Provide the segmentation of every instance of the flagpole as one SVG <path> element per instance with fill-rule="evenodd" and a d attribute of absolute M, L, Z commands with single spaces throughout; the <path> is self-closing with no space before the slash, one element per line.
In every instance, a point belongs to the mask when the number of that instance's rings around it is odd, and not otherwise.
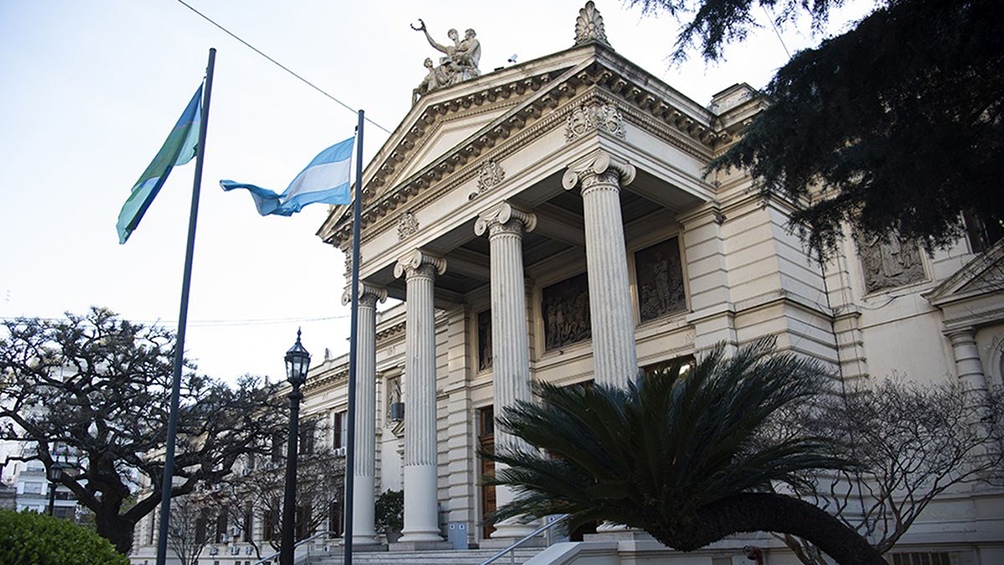
<path fill-rule="evenodd" d="M 186 252 L 182 285 L 180 309 L 174 362 L 164 469 L 161 494 L 160 523 L 157 550 L 156 565 L 165 565 L 169 527 L 171 491 L 173 482 L 176 437 L 177 433 L 181 378 L 184 360 L 184 345 L 187 322 L 188 308 L 199 200 L 206 142 L 209 110 L 216 50 L 210 47 L 209 53 L 196 158 Z"/>
<path fill-rule="evenodd" d="M 352 565 L 353 537 L 354 469 L 355 457 L 355 422 L 356 406 L 355 395 L 357 376 L 358 311 L 359 291 L 360 233 L 362 198 L 362 174 L 363 156 L 364 111 L 359 109 L 358 115 L 356 154 L 356 187 L 353 204 L 351 279 L 350 354 L 349 359 L 347 452 L 345 478 L 345 497 L 344 565 Z"/>

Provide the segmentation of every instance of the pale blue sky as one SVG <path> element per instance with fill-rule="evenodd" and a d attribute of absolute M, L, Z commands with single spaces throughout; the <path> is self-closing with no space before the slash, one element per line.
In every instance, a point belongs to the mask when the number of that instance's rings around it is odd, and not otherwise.
<path fill-rule="evenodd" d="M 348 311 L 342 304 L 344 261 L 340 253 L 315 236 L 328 207 L 317 204 L 290 218 L 259 217 L 247 193 L 222 193 L 217 180 L 228 177 L 281 191 L 318 151 L 353 134 L 356 115 L 307 86 L 231 38 L 175 0 L 0 0 L 0 234 L 6 247 L 0 255 L 0 316 L 60 317 L 64 311 L 83 313 L 92 305 L 105 306 L 130 319 L 176 327 L 194 164 L 176 169 L 127 245 L 117 244 L 116 217 L 133 184 L 155 154 L 202 79 L 210 46 L 218 49 L 199 218 L 186 349 L 201 371 L 229 381 L 246 372 L 283 379 L 282 357 L 302 325 L 304 344 L 318 362 L 328 347 L 335 355 L 348 352 Z M 482 43 L 482 72 L 504 65 L 513 53 L 522 62 L 572 46 L 575 18 L 586 0 L 512 1 L 505 2 L 288 0 L 188 0 L 192 6 L 351 107 L 364 109 L 368 117 L 392 131 L 409 109 L 411 91 L 424 77 L 423 59 L 437 54 L 409 24 L 423 18 L 434 37 L 445 43 L 447 28 L 475 28 Z M 697 59 L 675 69 L 666 63 L 678 26 L 669 18 L 644 17 L 614 0 L 597 1 L 614 49 L 705 106 L 712 94 L 740 81 L 760 88 L 788 57 L 771 29 L 764 30 L 753 42 L 728 50 L 729 63 L 709 67 Z M 368 124 L 364 156 L 368 161 L 388 135 Z M 805 28 L 784 33 L 789 50 L 813 43 Z"/>

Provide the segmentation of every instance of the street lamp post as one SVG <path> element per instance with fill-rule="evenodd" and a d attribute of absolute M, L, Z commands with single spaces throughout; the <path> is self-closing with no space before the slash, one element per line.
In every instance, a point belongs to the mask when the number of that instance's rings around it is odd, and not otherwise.
<path fill-rule="evenodd" d="M 47 471 L 47 478 L 49 482 L 49 494 L 47 512 L 49 516 L 54 516 L 54 505 L 57 486 L 61 479 L 63 474 L 63 464 L 55 460 L 49 467 Z"/>
<path fill-rule="evenodd" d="M 283 518 L 281 544 L 279 560 L 280 565 L 293 565 L 294 557 L 294 537 L 296 509 L 296 490 L 298 423 L 299 404 L 303 396 L 299 388 L 305 383 L 311 356 L 301 344 L 299 328 L 296 343 L 286 352 L 285 361 L 288 381 L 293 388 L 288 397 L 290 401 L 290 412 L 289 433 L 287 443 L 287 458 L 283 507 Z"/>

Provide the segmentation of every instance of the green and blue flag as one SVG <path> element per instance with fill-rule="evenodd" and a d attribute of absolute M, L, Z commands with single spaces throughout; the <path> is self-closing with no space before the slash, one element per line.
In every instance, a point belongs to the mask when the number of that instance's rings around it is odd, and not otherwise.
<path fill-rule="evenodd" d="M 118 217 L 117 228 L 120 244 L 124 244 L 138 225 L 143 216 L 166 181 L 173 167 L 186 164 L 196 156 L 201 118 L 203 85 L 200 86 L 151 163 L 131 189 L 131 194 L 123 206 Z"/>

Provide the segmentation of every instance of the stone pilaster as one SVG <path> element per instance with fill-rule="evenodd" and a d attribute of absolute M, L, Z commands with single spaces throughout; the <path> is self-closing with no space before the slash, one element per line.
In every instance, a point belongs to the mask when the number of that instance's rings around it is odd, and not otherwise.
<path fill-rule="evenodd" d="M 567 191 L 580 186 L 583 200 L 591 323 L 595 370 L 595 382 L 603 384 L 624 386 L 638 373 L 635 340 L 635 325 L 630 290 L 623 222 L 618 192 L 635 178 L 635 167 L 599 150 L 589 157 L 570 166 L 563 175 L 562 184 Z"/>
<path fill-rule="evenodd" d="M 358 293 L 358 301 L 355 407 L 355 455 L 353 469 L 353 506 L 352 519 L 353 529 L 352 546 L 376 544 L 378 539 L 375 529 L 375 506 L 376 394 L 376 302 L 386 300 L 387 290 L 360 283 Z M 347 289 L 342 298 L 343 305 L 351 302 L 351 292 Z"/>
<path fill-rule="evenodd" d="M 528 401 L 532 399 L 529 368 L 529 345 L 527 327 L 522 241 L 524 232 L 532 231 L 536 224 L 536 216 L 516 209 L 504 202 L 481 215 L 475 223 L 475 233 L 480 236 L 488 234 L 490 246 L 492 338 L 494 404 L 496 417 L 502 417 L 505 408 L 515 405 L 517 401 Z M 498 523 L 491 538 L 521 538 L 534 530 L 534 524 L 520 524 L 516 519 Z M 495 427 L 495 450 L 530 449 L 522 440 Z M 496 501 L 499 508 L 515 499 L 514 490 L 499 485 L 496 489 Z M 496 462 L 496 473 L 501 469 Z"/>
<path fill-rule="evenodd" d="M 405 276 L 407 285 L 405 387 L 405 409 L 406 419 L 404 449 L 404 525 L 400 543 L 442 542 L 438 520 L 437 448 L 434 297 L 435 276 L 445 273 L 446 259 L 430 256 L 416 250 L 399 260 L 395 268 L 395 277 Z"/>

